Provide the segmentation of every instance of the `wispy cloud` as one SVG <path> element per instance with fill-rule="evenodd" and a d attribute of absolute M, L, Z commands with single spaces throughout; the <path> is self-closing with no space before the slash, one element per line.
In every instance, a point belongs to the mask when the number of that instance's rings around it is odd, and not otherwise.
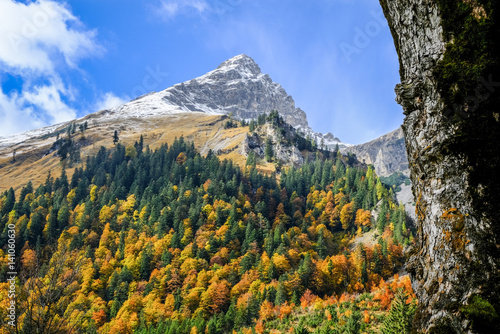
<path fill-rule="evenodd" d="M 318 21 L 311 20 L 311 13 L 299 11 L 294 6 L 285 6 L 280 2 L 270 5 L 271 1 L 266 2 L 266 9 L 256 9 L 256 2 L 242 4 L 243 8 L 233 11 L 222 20 L 212 22 L 204 26 L 206 48 L 215 53 L 223 49 L 227 55 L 246 53 L 254 58 L 265 72 L 270 74 L 273 80 L 280 83 L 294 99 L 297 106 L 306 111 L 310 125 L 315 131 L 330 132 L 347 142 L 356 144 L 368 141 L 395 129 L 402 123 L 402 115 L 391 94 L 397 81 L 397 57 L 388 28 L 382 21 L 378 2 L 371 0 L 364 0 L 369 7 L 364 9 L 360 18 L 356 16 L 355 8 L 346 1 L 341 7 L 337 2 L 329 9 L 329 3 L 310 5 L 323 11 L 313 13 Z M 348 65 L 339 46 L 343 42 L 353 40 L 358 26 L 364 30 L 377 29 L 376 37 L 372 34 L 371 46 L 366 48 Z M 339 8 L 347 10 L 349 15 L 339 15 Z M 281 15 L 273 18 L 273 10 L 280 10 Z"/>
<path fill-rule="evenodd" d="M 94 109 L 98 111 L 100 110 L 109 109 L 119 106 L 127 102 L 131 98 L 127 97 L 121 98 L 117 96 L 112 93 L 108 92 L 109 93 L 104 94 L 97 102 Z"/>
<path fill-rule="evenodd" d="M 15 92 L 9 95 L 4 94 L 0 89 L 0 124 L 2 124 L 0 135 L 9 135 L 42 126 L 46 124 L 40 119 L 37 116 L 34 112 L 33 108 L 27 107 L 23 104 L 22 99 Z"/>
<path fill-rule="evenodd" d="M 17 91 L 7 93 L 2 89 L 0 93 L 0 120 L 7 122 L 8 126 L 2 128 L 0 134 L 4 135 L 30 129 L 37 126 L 66 121 L 76 117 L 76 111 L 67 105 L 67 101 L 74 98 L 74 92 L 66 86 L 61 78 L 61 72 L 69 70 L 77 70 L 77 62 L 83 59 L 104 53 L 104 48 L 97 43 L 97 31 L 87 29 L 79 19 L 74 16 L 67 5 L 49 0 L 38 0 L 34 2 L 23 3 L 11 0 L 1 0 L 0 5 L 0 76 L 10 75 L 17 78 L 23 83 L 21 88 Z"/>
<path fill-rule="evenodd" d="M 25 103 L 25 104 L 37 106 L 45 111 L 48 117 L 52 121 L 55 123 L 60 123 L 75 118 L 77 111 L 69 107 L 66 104 L 62 99 L 62 95 L 68 95 L 67 89 L 61 84 L 44 85 L 38 86 L 31 90 L 24 92 L 22 97 Z"/>
<path fill-rule="evenodd" d="M 165 20 L 171 20 L 175 18 L 180 15 L 201 15 L 210 12 L 212 8 L 211 7 L 206 0 L 162 0 L 159 8 L 157 13 Z"/>

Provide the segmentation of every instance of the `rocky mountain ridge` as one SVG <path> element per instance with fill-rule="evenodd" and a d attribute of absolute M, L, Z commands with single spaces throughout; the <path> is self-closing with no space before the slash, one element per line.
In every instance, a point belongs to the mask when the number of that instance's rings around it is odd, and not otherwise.
<path fill-rule="evenodd" d="M 360 161 L 374 166 L 376 173 L 380 176 L 389 176 L 395 172 L 401 172 L 407 176 L 409 176 L 408 160 L 406 150 L 403 131 L 401 127 L 393 131 L 369 142 L 362 144 L 350 146 L 342 150 L 343 153 L 354 153 Z"/>
<path fill-rule="evenodd" d="M 152 92 L 115 108 L 99 111 L 74 121 L 43 128 L 8 137 L 0 137 L 0 159 L 10 159 L 15 151 L 18 156 L 36 151 L 38 155 L 50 154 L 48 150 L 43 151 L 44 146 L 50 147 L 58 134 L 64 134 L 67 127 L 71 124 L 89 123 L 90 135 L 86 135 L 87 139 L 93 138 L 93 146 L 103 143 L 107 143 L 105 131 L 117 130 L 122 138 L 126 134 L 144 134 L 155 133 L 154 138 L 158 137 L 171 140 L 172 136 L 155 134 L 163 130 L 175 135 L 191 134 L 193 140 L 206 140 L 199 148 L 204 155 L 210 150 L 241 161 L 253 150 L 256 155 L 262 159 L 266 138 L 269 137 L 275 147 L 276 159 L 284 164 L 300 165 L 304 162 L 303 145 L 297 145 L 298 135 L 310 142 L 315 140 L 317 147 L 333 150 L 339 146 L 343 152 L 355 153 L 359 160 L 369 164 L 373 164 L 378 175 L 387 176 L 396 171 L 407 171 L 407 163 L 401 130 L 397 130 L 392 133 L 365 144 L 353 146 L 343 143 L 331 133 L 324 134 L 316 133 L 309 127 L 305 112 L 296 106 L 292 97 L 286 93 L 282 86 L 272 81 L 268 74 L 263 74 L 253 59 L 245 55 L 240 55 L 223 62 L 214 70 L 197 78 L 175 85 L 160 92 Z M 284 121 L 288 139 L 284 143 L 281 136 L 274 128 L 265 126 L 257 133 L 247 133 L 243 130 L 223 129 L 224 117 L 236 120 L 250 120 L 269 113 L 276 109 Z M 200 123 L 185 124 L 185 119 L 197 120 L 198 115 L 222 117 Z M 206 124 L 212 122 L 216 128 L 202 133 L 190 127 L 206 128 Z M 175 123 L 165 127 L 166 122 Z M 176 131 L 172 131 L 172 127 L 176 127 Z M 212 137 L 205 135 L 211 133 Z"/>
<path fill-rule="evenodd" d="M 164 142 L 170 142 L 181 136 L 195 144 L 202 154 L 206 154 L 211 150 L 218 153 L 220 157 L 234 160 L 238 165 L 244 165 L 248 154 L 252 149 L 259 158 L 264 172 L 274 172 L 274 163 L 299 165 L 303 163 L 305 156 L 299 150 L 298 140 L 309 145 L 315 140 L 317 147 L 331 148 L 348 146 L 330 133 L 325 135 L 314 133 L 308 124 L 306 115 L 280 85 L 272 81 L 269 75 L 262 73 L 258 65 L 247 55 L 239 55 L 224 62 L 216 69 L 200 77 L 175 85 L 160 92 L 152 92 L 115 108 L 95 112 L 79 119 L 6 137 L 0 137 L 0 175 L 2 182 L 0 189 L 19 188 L 31 180 L 36 184 L 42 182 L 50 169 L 55 177 L 60 171 L 60 159 L 57 150 L 70 137 L 73 149 L 83 160 L 87 155 L 96 153 L 100 146 L 110 147 L 114 144 L 112 139 L 113 133 L 117 131 L 121 144 L 128 145 L 143 135 L 146 144 L 154 148 Z M 280 131 L 265 125 L 257 133 L 250 131 L 248 126 L 226 127 L 225 122 L 231 121 L 256 119 L 264 115 L 269 115 L 272 110 L 277 110 L 284 121 L 288 138 L 283 138 Z M 273 163 L 266 162 L 262 155 L 267 137 L 271 139 L 275 153 Z M 78 158 L 69 165 L 68 173 L 80 163 Z M 85 124 L 85 132 L 77 130 Z M 65 141 L 56 143 L 61 137 Z M 72 134 L 68 135 L 69 127 Z"/>
<path fill-rule="evenodd" d="M 126 116 L 139 117 L 157 116 L 163 113 L 200 112 L 216 115 L 229 115 L 238 120 L 247 120 L 256 119 L 259 115 L 267 114 L 273 110 L 277 110 L 286 122 L 304 134 L 316 140 L 319 145 L 322 141 L 326 148 L 334 149 L 337 144 L 341 147 L 350 146 L 342 142 L 331 133 L 323 134 L 313 132 L 308 123 L 306 113 L 296 106 L 293 99 L 280 84 L 274 82 L 268 74 L 263 74 L 260 68 L 253 59 L 243 54 L 234 57 L 221 63 L 218 68 L 201 76 L 182 83 L 177 84 L 160 92 L 155 92 L 148 94 L 116 108 L 102 112 L 111 117 L 115 115 L 121 117 Z"/>

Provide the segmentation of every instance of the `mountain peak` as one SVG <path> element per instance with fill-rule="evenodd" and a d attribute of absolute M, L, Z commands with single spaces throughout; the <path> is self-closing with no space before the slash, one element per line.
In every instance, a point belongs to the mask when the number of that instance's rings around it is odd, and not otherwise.
<path fill-rule="evenodd" d="M 221 63 L 216 69 L 196 78 L 175 85 L 160 92 L 148 94 L 119 107 L 115 108 L 111 111 L 115 117 L 123 118 L 128 116 L 135 117 L 156 117 L 166 114 L 192 112 L 202 112 L 208 114 L 231 115 L 238 120 L 247 120 L 256 119 L 261 115 L 266 114 L 273 110 L 278 110 L 284 121 L 319 143 L 323 142 L 326 147 L 332 148 L 341 141 L 332 135 L 326 137 L 319 133 L 314 133 L 308 123 L 306 113 L 301 109 L 296 107 L 293 99 L 280 84 L 273 82 L 270 76 L 262 73 L 260 68 L 252 58 L 244 54 L 240 54 Z"/>
<path fill-rule="evenodd" d="M 225 61 L 218 66 L 217 70 L 223 70 L 227 71 L 232 70 L 236 70 L 240 72 L 247 72 L 248 75 L 252 76 L 256 76 L 261 74 L 261 69 L 254 60 L 250 57 L 244 54 L 241 54 L 236 56 Z"/>

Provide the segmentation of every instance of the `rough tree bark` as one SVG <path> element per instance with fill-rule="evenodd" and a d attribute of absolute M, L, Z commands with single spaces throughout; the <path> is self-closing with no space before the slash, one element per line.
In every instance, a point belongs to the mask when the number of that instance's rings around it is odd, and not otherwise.
<path fill-rule="evenodd" d="M 499 0 L 380 0 L 394 39 L 400 62 L 401 83 L 396 86 L 397 101 L 402 105 L 405 114 L 404 129 L 417 212 L 418 241 L 407 266 L 420 304 L 413 325 L 417 332 L 434 333 L 500 333 L 500 188 L 499 184 L 500 160 L 500 57 Z"/>

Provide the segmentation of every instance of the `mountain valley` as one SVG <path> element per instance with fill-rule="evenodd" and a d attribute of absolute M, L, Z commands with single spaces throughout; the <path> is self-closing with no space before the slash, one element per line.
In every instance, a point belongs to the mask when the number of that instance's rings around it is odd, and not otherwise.
<path fill-rule="evenodd" d="M 0 220 L 3 230 L 13 225 L 17 236 L 16 253 L 20 255 L 18 290 L 25 296 L 32 283 L 39 288 L 30 298 L 18 299 L 23 310 L 34 309 L 34 314 L 21 311 L 19 332 L 30 333 L 34 326 L 73 328 L 85 333 L 252 333 L 284 333 L 295 327 L 302 333 L 373 332 L 382 327 L 387 329 L 402 321 L 408 327 L 416 305 L 411 283 L 403 268 L 407 251 L 414 242 L 415 226 L 394 194 L 399 186 L 407 188 L 401 131 L 397 131 L 367 144 L 352 146 L 329 134 L 315 133 L 308 125 L 306 116 L 280 86 L 270 80 L 248 56 L 236 56 L 206 75 L 155 93 L 151 93 L 112 109 L 99 111 L 76 120 L 0 139 Z M 403 316 L 398 322 L 390 319 Z"/>

